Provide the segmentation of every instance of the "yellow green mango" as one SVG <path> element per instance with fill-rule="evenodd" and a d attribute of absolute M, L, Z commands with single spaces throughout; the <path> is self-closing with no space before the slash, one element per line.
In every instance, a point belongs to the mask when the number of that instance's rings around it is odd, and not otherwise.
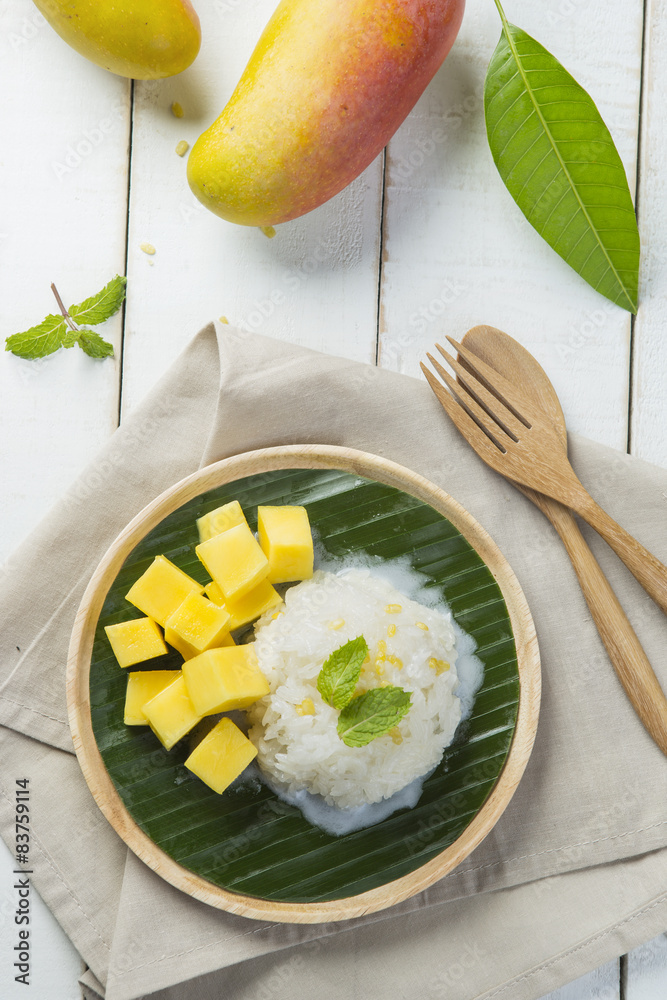
<path fill-rule="evenodd" d="M 214 213 L 234 223 L 255 226 L 271 226 L 300 216 L 330 199 L 360 174 L 382 149 L 409 112 L 451 49 L 463 17 L 463 0 L 282 0 L 262 35 L 233 94 L 219 118 L 197 139 L 188 161 L 188 181 L 197 198 Z"/>
<path fill-rule="evenodd" d="M 118 75 L 138 79 L 158 79 L 179 73 L 192 63 L 200 49 L 201 35 L 199 19 L 189 0 L 34 0 L 35 4 L 57 33 L 74 49 L 93 62 Z"/>

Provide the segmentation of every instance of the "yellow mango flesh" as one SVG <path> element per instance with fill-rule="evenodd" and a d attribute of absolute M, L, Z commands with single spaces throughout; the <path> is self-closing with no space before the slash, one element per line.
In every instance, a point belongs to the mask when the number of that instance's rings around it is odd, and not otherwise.
<path fill-rule="evenodd" d="M 197 649 L 172 630 L 165 628 L 164 638 L 166 642 L 179 652 L 185 661 L 199 655 L 201 651 Z M 217 644 L 220 647 L 235 645 L 234 638 L 227 632 Z"/>
<path fill-rule="evenodd" d="M 282 600 L 281 596 L 267 580 L 263 580 L 248 593 L 234 601 L 225 601 L 223 593 L 215 582 L 206 586 L 206 593 L 214 603 L 224 607 L 230 616 L 229 629 L 232 631 L 250 623 L 272 608 L 281 604 Z"/>
<path fill-rule="evenodd" d="M 258 511 L 258 536 L 260 545 L 269 561 L 269 569 L 268 580 L 272 583 L 281 583 L 309 579 L 313 574 L 314 553 L 312 535 L 306 508 L 297 506 L 259 506 Z"/>
<path fill-rule="evenodd" d="M 254 746 L 230 719 L 224 718 L 209 732 L 185 761 L 185 766 L 215 791 L 220 794 L 234 781 L 257 755 L 257 751 Z"/>
<path fill-rule="evenodd" d="M 125 668 L 167 653 L 168 651 L 157 623 L 150 618 L 147 617 L 115 624 L 104 628 L 115 656 L 120 666 Z"/>
<path fill-rule="evenodd" d="M 126 725 L 149 725 L 148 720 L 143 710 L 145 705 L 169 685 L 178 677 L 180 672 L 171 670 L 157 671 L 145 671 L 129 672 L 124 713 L 124 721 Z"/>
<path fill-rule="evenodd" d="M 212 582 L 206 585 L 205 592 L 211 601 L 221 607 L 225 606 L 225 599 L 221 589 L 213 580 Z"/>
<path fill-rule="evenodd" d="M 167 619 L 178 608 L 190 593 L 202 593 L 204 588 L 163 556 L 157 556 L 152 563 L 126 594 L 126 599 L 164 627 Z"/>
<path fill-rule="evenodd" d="M 253 226 L 271 226 L 293 219 L 324 203 L 350 183 L 375 158 L 410 111 L 451 48 L 462 20 L 464 0 L 390 0 L 282 0 L 262 35 L 235 90 L 218 119 L 197 140 L 188 160 L 188 179 L 195 196 L 214 213 L 234 223 Z"/>
<path fill-rule="evenodd" d="M 184 660 L 190 659 L 198 655 L 201 652 L 185 640 L 177 633 L 165 626 L 164 635 L 165 641 L 180 653 Z"/>
<path fill-rule="evenodd" d="M 229 630 L 230 616 L 227 611 L 199 594 L 193 593 L 188 595 L 179 607 L 170 616 L 166 622 L 166 629 L 179 636 L 199 653 L 220 644 Z"/>
<path fill-rule="evenodd" d="M 238 599 L 249 591 L 267 576 L 269 568 L 267 559 L 247 524 L 243 523 L 235 526 L 198 545 L 196 549 L 197 555 L 222 591 L 225 600 Z"/>
<path fill-rule="evenodd" d="M 238 501 L 233 501 L 215 509 L 197 520 L 197 525 L 200 541 L 203 542 L 239 524 L 247 523 L 244 513 Z"/>
<path fill-rule="evenodd" d="M 237 709 L 244 709 L 269 692 L 269 684 L 257 665 L 257 659 L 252 644 L 208 650 L 183 664 L 183 674 L 189 697 L 195 709 L 201 717 Z"/>
<path fill-rule="evenodd" d="M 71 47 L 94 63 L 118 75 L 138 79 L 159 79 L 180 73 L 194 61 L 201 43 L 201 32 L 199 19 L 189 0 L 35 0 L 36 6 L 55 30 Z"/>
<path fill-rule="evenodd" d="M 178 671 L 176 679 L 143 706 L 144 713 L 152 730 L 168 751 L 170 749 L 201 720 L 202 715 L 197 713 L 189 697 L 182 672 Z"/>

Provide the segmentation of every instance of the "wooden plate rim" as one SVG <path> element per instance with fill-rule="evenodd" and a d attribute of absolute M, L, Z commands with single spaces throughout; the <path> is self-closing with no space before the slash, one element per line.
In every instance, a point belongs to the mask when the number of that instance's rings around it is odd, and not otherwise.
<path fill-rule="evenodd" d="M 67 671 L 67 698 L 69 721 L 76 754 L 89 789 L 101 811 L 128 847 L 163 879 L 199 900 L 232 913 L 255 919 L 297 923 L 318 923 L 354 918 L 392 906 L 425 889 L 454 869 L 487 835 L 509 803 L 528 762 L 536 734 L 541 692 L 540 658 L 534 624 L 524 595 L 510 566 L 491 538 L 472 516 L 447 493 L 419 475 L 387 459 L 345 447 L 307 444 L 273 447 L 239 454 L 205 467 L 169 488 L 137 514 L 110 546 L 90 580 L 77 613 L 70 642 Z M 483 806 L 456 841 L 416 871 L 369 891 L 332 901 L 313 903 L 285 903 L 232 893 L 187 870 L 158 847 L 131 817 L 109 776 L 94 738 L 90 711 L 89 678 L 93 641 L 97 622 L 110 587 L 128 554 L 160 521 L 188 501 L 209 490 L 252 475 L 289 468 L 332 468 L 369 478 L 401 490 L 426 503 L 450 520 L 482 558 L 499 585 L 508 610 L 516 645 L 520 690 L 516 725 L 508 756 L 494 787 Z"/>

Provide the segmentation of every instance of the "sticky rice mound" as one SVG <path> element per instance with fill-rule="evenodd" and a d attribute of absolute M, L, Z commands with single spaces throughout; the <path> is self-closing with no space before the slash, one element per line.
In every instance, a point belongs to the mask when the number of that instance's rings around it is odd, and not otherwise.
<path fill-rule="evenodd" d="M 250 738 L 258 750 L 257 762 L 272 786 L 290 796 L 302 790 L 322 796 L 328 804 L 347 810 L 386 799 L 437 765 L 461 718 L 461 702 L 454 692 L 457 686 L 455 635 L 450 618 L 399 593 L 391 584 L 360 568 L 339 574 L 317 571 L 312 578 L 289 589 L 280 613 L 269 613 L 256 624 L 255 635 L 259 665 L 270 685 L 270 693 L 249 709 Z M 337 734 L 338 711 L 325 703 L 317 689 L 317 678 L 324 662 L 334 650 L 359 635 L 365 636 L 371 659 L 364 665 L 356 693 L 388 683 L 411 692 L 412 705 L 396 728 L 363 747 L 347 747 Z"/>

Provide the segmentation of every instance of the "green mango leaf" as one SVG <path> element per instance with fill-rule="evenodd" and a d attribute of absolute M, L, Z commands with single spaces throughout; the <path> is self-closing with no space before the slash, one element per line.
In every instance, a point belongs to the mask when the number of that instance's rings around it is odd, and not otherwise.
<path fill-rule="evenodd" d="M 500 5 L 496 2 L 503 24 L 501 37 L 487 70 L 484 99 L 487 134 L 493 158 L 504 183 L 524 215 L 546 242 L 599 293 L 631 312 L 637 311 L 638 292 L 639 238 L 636 217 L 623 165 L 609 132 L 590 96 L 542 45 L 518 27 L 508 23 Z"/>

